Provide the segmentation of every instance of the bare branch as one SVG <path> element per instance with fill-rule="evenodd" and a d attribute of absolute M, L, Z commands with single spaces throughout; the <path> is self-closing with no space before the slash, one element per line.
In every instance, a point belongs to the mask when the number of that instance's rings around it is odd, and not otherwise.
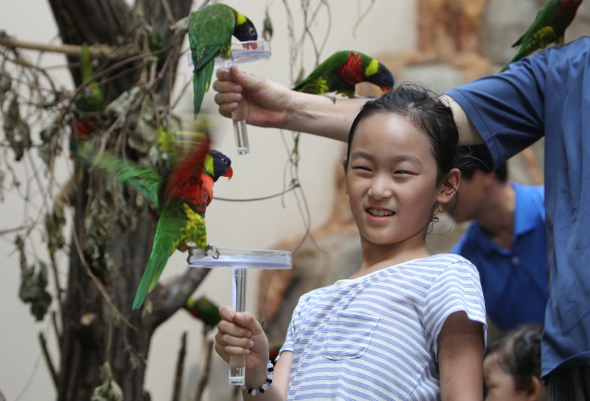
<path fill-rule="evenodd" d="M 41 331 L 38 336 L 43 353 L 46 362 L 56 389 L 58 388 L 59 379 L 59 375 L 57 372 L 47 348 L 46 339 Z"/>
<path fill-rule="evenodd" d="M 175 377 L 172 401 L 179 401 L 180 399 L 182 385 L 182 381 L 184 369 L 184 362 L 186 354 L 186 345 L 187 333 L 188 332 L 184 331 L 181 338 L 181 347 L 178 354 L 177 365 Z"/>
<path fill-rule="evenodd" d="M 0 46 L 4 46 L 10 48 L 16 48 L 32 50 L 36 50 L 44 52 L 61 53 L 69 56 L 80 57 L 82 46 L 65 44 L 59 45 L 53 45 L 45 43 L 23 41 L 4 36 L 0 36 Z M 129 46 L 115 47 L 99 44 L 95 44 L 89 47 L 90 54 L 96 58 L 116 59 L 136 56 L 143 53 L 134 47 Z"/>
<path fill-rule="evenodd" d="M 152 324 L 154 329 L 160 324 L 185 305 L 188 298 L 198 287 L 211 269 L 188 267 L 184 274 L 176 278 L 171 282 L 167 284 L 158 284 L 152 293 L 151 298 L 153 305 Z"/>

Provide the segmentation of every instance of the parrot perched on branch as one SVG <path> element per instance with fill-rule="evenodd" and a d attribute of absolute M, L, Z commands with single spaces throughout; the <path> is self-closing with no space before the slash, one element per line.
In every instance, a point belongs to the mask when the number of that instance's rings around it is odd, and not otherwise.
<path fill-rule="evenodd" d="M 575 17 L 578 7 L 583 0 L 548 0 L 542 7 L 537 14 L 535 20 L 523 36 L 522 36 L 511 46 L 514 47 L 520 46 L 516 54 L 508 65 L 521 59 L 531 54 L 535 51 L 544 48 L 552 43 L 563 44 L 565 31 Z M 502 71 L 506 70 L 508 66 L 506 66 Z"/>
<path fill-rule="evenodd" d="M 308 93 L 320 95 L 331 92 L 341 93 L 351 98 L 355 96 L 355 84 L 362 82 L 368 82 L 376 85 L 384 92 L 391 90 L 394 84 L 394 79 L 392 74 L 389 69 L 375 59 L 360 52 L 354 51 L 339 51 L 332 55 L 313 70 L 309 76 L 295 86 L 292 90 Z"/>
<path fill-rule="evenodd" d="M 118 182 L 130 184 L 161 210 L 151 254 L 133 303 L 133 309 L 139 308 L 147 295 L 155 286 L 169 258 L 176 249 L 183 251 L 188 249 L 187 243 L 194 242 L 198 248 L 205 250 L 213 247 L 207 243 L 206 228 L 204 217 L 206 208 L 212 200 L 213 183 L 221 176 L 231 178 L 233 174 L 230 159 L 219 151 L 210 149 L 210 140 L 208 136 L 196 136 L 188 141 L 189 149 L 183 156 L 176 156 L 173 167 L 160 176 L 155 170 L 122 160 L 115 156 L 97 152 L 89 143 L 82 143 L 79 147 L 77 155 L 95 168 L 114 176 Z"/>
<path fill-rule="evenodd" d="M 76 94 L 74 103 L 75 111 L 73 115 L 72 128 L 72 137 L 70 140 L 70 150 L 72 154 L 75 154 L 78 141 L 84 140 L 97 129 L 99 121 L 98 113 L 102 112 L 105 104 L 105 99 L 103 91 L 96 80 L 92 80 L 94 73 L 92 65 L 92 57 L 90 53 L 88 44 L 84 43 L 82 47 L 80 55 L 81 67 L 81 75 L 83 88 Z"/>
<path fill-rule="evenodd" d="M 185 309 L 196 319 L 203 321 L 204 325 L 209 328 L 212 328 L 217 325 L 221 319 L 218 311 L 219 307 L 209 299 L 203 296 L 202 296 L 197 299 L 191 297 L 186 301 Z"/>
<path fill-rule="evenodd" d="M 216 3 L 207 6 L 193 13 L 190 18 L 189 23 L 188 33 L 194 71 L 193 81 L 194 97 L 194 109 L 195 117 L 199 113 L 204 96 L 209 89 L 215 64 L 215 57 L 220 55 L 226 59 L 231 58 L 231 39 L 232 35 L 241 41 L 257 40 L 257 32 L 252 22 L 234 9 L 224 4 Z"/>
<path fill-rule="evenodd" d="M 84 43 L 81 49 L 80 59 L 81 61 L 81 74 L 83 89 L 75 95 L 75 105 L 78 110 L 85 112 L 101 112 L 104 106 L 105 100 L 103 92 L 96 80 L 90 80 L 94 74 L 92 63 L 92 57 L 87 43 Z"/>

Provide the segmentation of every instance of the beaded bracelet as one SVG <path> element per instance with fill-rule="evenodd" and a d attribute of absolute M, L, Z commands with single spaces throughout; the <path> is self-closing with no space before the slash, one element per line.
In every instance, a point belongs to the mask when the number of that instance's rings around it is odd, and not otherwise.
<path fill-rule="evenodd" d="M 264 384 L 258 389 L 253 389 L 248 387 L 244 384 L 243 386 L 242 384 L 242 389 L 247 393 L 252 396 L 256 396 L 257 394 L 261 394 L 265 392 L 269 387 L 270 384 L 272 383 L 274 367 L 273 363 L 269 360 L 267 364 L 268 374 L 267 378 Z"/>

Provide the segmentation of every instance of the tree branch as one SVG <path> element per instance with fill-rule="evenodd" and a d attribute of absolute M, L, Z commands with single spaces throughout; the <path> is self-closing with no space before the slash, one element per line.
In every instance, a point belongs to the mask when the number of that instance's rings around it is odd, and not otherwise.
<path fill-rule="evenodd" d="M 40 342 L 44 357 L 51 375 L 54 384 L 56 389 L 58 389 L 59 378 L 59 374 L 57 372 L 50 355 L 48 351 L 46 341 L 44 336 L 42 332 L 40 332 L 38 337 Z"/>
<path fill-rule="evenodd" d="M 184 368 L 184 362 L 186 354 L 186 345 L 187 333 L 188 332 L 184 331 L 181 338 L 181 347 L 178 354 L 177 366 L 176 370 L 174 386 L 172 398 L 172 401 L 179 401 L 180 399 L 182 385 L 182 381 Z"/>
<path fill-rule="evenodd" d="M 43 52 L 62 53 L 69 56 L 80 57 L 82 46 L 78 45 L 60 44 L 62 45 L 54 45 L 43 43 L 24 41 L 11 38 L 7 36 L 0 36 L 0 46 L 4 46 L 10 48 L 16 48 L 32 50 L 37 50 Z M 135 56 L 143 53 L 131 46 L 116 47 L 100 44 L 89 45 L 90 54 L 96 58 L 117 59 Z"/>
<path fill-rule="evenodd" d="M 179 309 L 185 305 L 188 298 L 197 288 L 211 269 L 188 267 L 184 274 L 167 284 L 158 284 L 154 290 L 151 299 L 153 306 L 152 320 L 151 324 L 154 329 L 166 320 Z"/>

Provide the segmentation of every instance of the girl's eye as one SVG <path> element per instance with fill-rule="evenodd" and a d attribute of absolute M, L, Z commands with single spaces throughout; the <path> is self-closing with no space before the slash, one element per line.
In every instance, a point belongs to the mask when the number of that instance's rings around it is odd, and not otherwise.
<path fill-rule="evenodd" d="M 365 171 L 371 171 L 370 168 L 369 168 L 365 166 L 359 165 L 355 165 L 357 166 L 352 166 L 353 171 L 354 170 Z"/>
<path fill-rule="evenodd" d="M 394 174 L 398 175 L 402 174 L 401 175 L 411 174 L 411 172 L 410 171 L 402 170 L 396 170 L 394 173 Z"/>

